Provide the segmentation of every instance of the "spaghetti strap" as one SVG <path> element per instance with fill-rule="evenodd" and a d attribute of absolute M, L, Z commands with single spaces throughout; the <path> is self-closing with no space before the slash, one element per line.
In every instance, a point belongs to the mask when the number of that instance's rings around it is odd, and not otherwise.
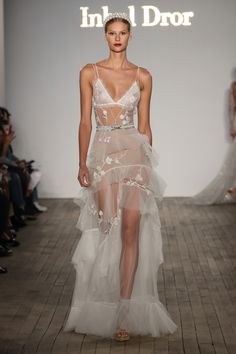
<path fill-rule="evenodd" d="M 98 70 L 96 64 L 97 63 L 93 64 L 93 67 L 96 74 L 96 77 L 99 78 Z"/>
<path fill-rule="evenodd" d="M 140 70 L 138 69 L 140 69 L 138 65 L 136 76 L 136 80 L 137 80 L 139 84 L 139 78 Z"/>

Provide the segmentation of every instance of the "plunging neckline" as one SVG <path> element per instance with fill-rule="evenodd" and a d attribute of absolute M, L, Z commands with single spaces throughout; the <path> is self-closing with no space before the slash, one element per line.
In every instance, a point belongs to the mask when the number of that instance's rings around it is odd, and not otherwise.
<path fill-rule="evenodd" d="M 119 103 L 119 101 L 121 101 L 129 92 L 135 84 L 136 84 L 139 89 L 139 87 L 137 83 L 136 79 L 134 80 L 130 86 L 121 97 L 117 100 L 116 100 L 112 97 L 103 80 L 99 77 L 96 77 L 98 78 L 94 81 L 100 81 L 104 89 L 109 97 L 113 102 L 114 103 Z"/>

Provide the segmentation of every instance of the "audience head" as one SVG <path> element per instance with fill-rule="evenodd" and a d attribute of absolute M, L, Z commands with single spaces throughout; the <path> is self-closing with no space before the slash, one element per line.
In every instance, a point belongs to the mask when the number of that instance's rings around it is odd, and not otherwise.
<path fill-rule="evenodd" d="M 10 112 L 5 108 L 4 107 L 0 107 L 0 124 L 1 122 L 5 122 L 5 123 L 9 124 L 10 120 L 10 116 L 11 116 Z"/>

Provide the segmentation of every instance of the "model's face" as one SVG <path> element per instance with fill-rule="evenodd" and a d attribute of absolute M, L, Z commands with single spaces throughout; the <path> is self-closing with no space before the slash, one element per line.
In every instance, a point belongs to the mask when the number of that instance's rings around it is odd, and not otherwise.
<path fill-rule="evenodd" d="M 109 48 L 113 51 L 116 52 L 120 52 L 126 50 L 130 37 L 131 39 L 131 34 L 128 30 L 128 25 L 120 21 L 115 21 L 109 25 L 106 33 L 105 34 L 105 39 L 107 40 Z"/>

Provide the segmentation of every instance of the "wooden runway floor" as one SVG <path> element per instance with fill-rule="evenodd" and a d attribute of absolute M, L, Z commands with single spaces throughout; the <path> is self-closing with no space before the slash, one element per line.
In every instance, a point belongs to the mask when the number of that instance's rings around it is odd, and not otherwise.
<path fill-rule="evenodd" d="M 149 337 L 133 337 L 128 343 L 118 343 L 114 340 L 63 332 L 62 328 L 69 309 L 75 278 L 75 273 L 70 260 L 79 239 L 79 233 L 75 226 L 78 216 L 79 208 L 70 200 L 43 200 L 49 208 L 48 212 L 41 214 L 37 221 L 28 222 L 28 226 L 20 231 L 18 235 L 21 246 L 15 249 L 12 257 L 0 258 L 0 264 L 8 267 L 8 274 L 0 274 L 0 354 L 48 354 L 116 354 L 177 354 L 181 353 L 192 354 L 221 354 L 236 354 L 236 276 L 235 267 L 236 245 L 236 204 L 204 207 L 183 205 L 183 198 L 165 198 L 160 207 L 165 262 L 161 267 L 159 272 L 158 287 L 161 300 L 167 307 L 173 319 L 179 325 L 176 334 L 156 339 Z"/>

